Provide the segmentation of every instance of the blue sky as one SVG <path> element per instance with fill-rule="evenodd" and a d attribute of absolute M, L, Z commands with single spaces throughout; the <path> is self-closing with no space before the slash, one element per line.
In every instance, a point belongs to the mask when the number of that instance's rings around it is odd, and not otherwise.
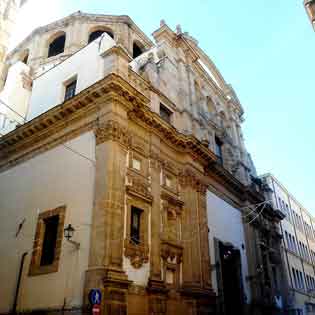
<path fill-rule="evenodd" d="M 315 215 L 315 191 L 314 187 L 315 173 L 315 119 L 315 35 L 304 10 L 302 0 L 267 0 L 263 1 L 237 0 L 222 1 L 204 0 L 185 1 L 171 0 L 145 0 L 109 0 L 105 1 L 95 0 L 56 0 L 52 1 L 30 0 L 29 7 L 25 7 L 23 22 L 18 26 L 14 42 L 26 36 L 31 29 L 79 10 L 90 13 L 119 14 L 128 14 L 148 36 L 159 27 L 160 19 L 165 19 L 167 24 L 174 29 L 177 24 L 181 24 L 183 31 L 187 31 L 199 40 L 199 44 L 215 63 L 227 81 L 232 84 L 245 110 L 245 121 L 243 128 L 247 147 L 251 154 L 259 173 L 272 172 L 295 196 L 307 209 Z"/>

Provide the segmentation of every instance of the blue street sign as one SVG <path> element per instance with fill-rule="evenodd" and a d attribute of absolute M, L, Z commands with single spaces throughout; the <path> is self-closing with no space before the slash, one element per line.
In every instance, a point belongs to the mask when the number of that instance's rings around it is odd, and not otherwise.
<path fill-rule="evenodd" d="M 97 305 L 101 304 L 101 300 L 102 296 L 101 291 L 98 289 L 91 289 L 89 293 L 89 300 L 92 305 L 98 304 Z"/>

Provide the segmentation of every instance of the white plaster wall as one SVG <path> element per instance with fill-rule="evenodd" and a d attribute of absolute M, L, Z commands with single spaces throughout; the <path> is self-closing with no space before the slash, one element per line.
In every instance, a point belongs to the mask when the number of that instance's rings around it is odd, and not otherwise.
<path fill-rule="evenodd" d="M 65 87 L 65 83 L 77 76 L 76 94 L 87 88 L 104 77 L 104 68 L 103 59 L 101 55 L 104 51 L 115 45 L 115 41 L 105 33 L 105 34 L 80 50 L 58 65 L 49 70 L 34 80 L 29 111 L 27 118 L 29 120 L 43 113 L 64 101 Z"/>
<path fill-rule="evenodd" d="M 148 282 L 150 271 L 150 264 L 148 263 L 143 264 L 140 268 L 137 269 L 132 266 L 129 259 L 124 256 L 123 257 L 123 268 L 127 274 L 128 276 L 128 280 L 133 281 L 137 285 L 146 286 Z"/>
<path fill-rule="evenodd" d="M 242 273 L 244 292 L 247 298 L 248 303 L 250 300 L 250 290 L 247 281 L 245 280 L 248 275 L 248 268 L 246 254 L 246 250 L 241 248 L 243 243 L 245 247 L 245 239 L 243 225 L 240 211 L 234 208 L 211 192 L 207 191 L 207 207 L 208 223 L 210 231 L 209 232 L 209 240 L 211 264 L 216 264 L 214 237 L 215 238 L 223 242 L 230 242 L 234 247 L 239 249 L 241 254 Z M 215 291 L 217 292 L 218 286 L 216 274 L 216 270 L 212 270 L 212 284 Z"/>
<path fill-rule="evenodd" d="M 24 252 L 28 251 L 22 277 L 18 308 L 24 310 L 46 308 L 61 308 L 65 301 L 67 307 L 82 305 L 83 287 L 85 274 L 88 264 L 91 220 L 94 195 L 94 187 L 95 165 L 90 161 L 69 150 L 60 144 L 59 146 L 31 159 L 0 174 L 0 229 L 1 233 L 0 244 L 0 277 L 1 281 L 0 290 L 0 313 L 7 312 L 11 309 L 16 286 L 21 257 Z M 58 272 L 30 277 L 28 274 L 38 214 L 40 212 L 55 208 L 62 205 L 66 205 L 65 226 L 71 223 L 76 230 L 73 240 L 81 242 L 80 250 L 75 250 L 74 246 L 63 239 L 59 268 Z M 93 132 L 88 132 L 67 143 L 67 146 L 89 158 L 95 161 L 95 138 Z M 25 217 L 26 220 L 20 233 L 16 239 L 15 235 L 18 226 Z"/>

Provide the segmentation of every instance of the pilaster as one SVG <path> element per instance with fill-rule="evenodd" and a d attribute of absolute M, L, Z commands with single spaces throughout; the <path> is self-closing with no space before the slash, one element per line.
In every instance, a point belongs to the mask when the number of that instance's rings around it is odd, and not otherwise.
<path fill-rule="evenodd" d="M 115 314 L 118 310 L 124 312 L 127 306 L 127 290 L 130 282 L 127 280 L 127 276 L 123 270 L 124 222 L 124 215 L 126 164 L 127 149 L 130 145 L 131 139 L 130 134 L 128 134 L 127 129 L 117 122 L 112 120 L 99 123 L 95 131 L 96 137 L 96 160 L 95 203 L 92 221 L 92 229 L 89 266 L 86 277 L 85 296 L 85 303 L 88 292 L 92 288 L 100 288 L 104 296 L 103 302 L 103 306 L 107 314 Z"/>

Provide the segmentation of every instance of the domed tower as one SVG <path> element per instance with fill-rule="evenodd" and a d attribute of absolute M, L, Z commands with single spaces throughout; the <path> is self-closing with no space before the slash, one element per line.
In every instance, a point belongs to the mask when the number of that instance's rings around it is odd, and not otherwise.
<path fill-rule="evenodd" d="M 8 48 L 10 37 L 16 23 L 18 10 L 28 1 L 22 0 L 1 0 L 0 3 L 0 89 L 2 88 L 4 81 L 5 73 L 5 58 Z"/>

